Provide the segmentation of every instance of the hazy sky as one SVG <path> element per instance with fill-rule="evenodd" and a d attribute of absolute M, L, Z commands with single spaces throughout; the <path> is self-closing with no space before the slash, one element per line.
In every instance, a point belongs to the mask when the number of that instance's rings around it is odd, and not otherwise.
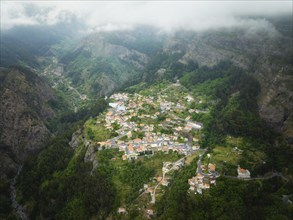
<path fill-rule="evenodd" d="M 204 30 L 211 28 L 237 26 L 242 25 L 253 26 L 256 21 L 249 19 L 244 19 L 243 16 L 250 15 L 275 15 L 292 14 L 292 1 L 269 1 L 247 1 L 184 1 L 6 1 L 1 0 L 1 29 L 8 29 L 16 25 L 23 25 L 46 24 L 51 25 L 59 22 L 68 20 L 69 15 L 74 15 L 85 23 L 89 30 L 96 30 L 105 31 L 130 28 L 138 24 L 154 25 L 167 31 L 179 29 Z M 258 24 L 262 22 L 266 25 L 264 20 L 259 20 Z"/>

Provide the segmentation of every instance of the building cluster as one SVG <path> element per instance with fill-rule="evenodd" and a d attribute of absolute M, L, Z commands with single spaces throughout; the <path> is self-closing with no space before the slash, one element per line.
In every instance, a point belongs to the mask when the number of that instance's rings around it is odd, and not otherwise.
<path fill-rule="evenodd" d="M 216 166 L 213 164 L 209 163 L 208 166 L 208 174 L 201 172 L 203 171 L 207 170 L 206 169 L 204 165 L 201 166 L 201 169 L 197 169 L 200 171 L 198 172 L 197 172 L 196 176 L 192 177 L 193 178 L 188 179 L 188 183 L 190 187 L 190 189 L 189 187 L 190 192 L 194 192 L 196 194 L 202 194 L 202 190 L 208 189 L 212 186 L 210 185 L 216 185 L 216 182 L 217 174 L 215 170 Z"/>
<path fill-rule="evenodd" d="M 182 104 L 178 103 L 176 103 L 168 101 L 164 98 L 168 97 L 164 95 L 158 97 L 158 101 L 160 108 L 161 112 L 164 112 L 172 110 L 177 110 L 182 111 L 186 109 L 186 106 Z"/>
<path fill-rule="evenodd" d="M 181 154 L 188 155 L 191 150 L 197 150 L 200 145 L 193 146 L 189 146 L 187 138 L 183 138 L 183 142 L 179 140 L 181 130 L 182 131 L 190 131 L 192 128 L 197 130 L 202 128 L 202 124 L 189 121 L 190 117 L 185 119 L 181 126 L 173 119 L 169 117 L 165 119 L 165 121 L 156 125 L 147 122 L 149 120 L 156 119 L 163 112 L 170 108 L 175 103 L 168 102 L 164 99 L 160 97 L 154 102 L 154 97 L 147 97 L 135 94 L 130 98 L 127 93 L 118 93 L 111 96 L 110 99 L 115 101 L 109 103 L 110 108 L 105 115 L 105 127 L 110 130 L 114 130 L 117 132 L 118 136 L 109 140 L 97 143 L 102 147 L 109 148 L 119 148 L 119 150 L 124 152 L 122 159 L 124 160 L 137 159 L 138 156 L 143 156 L 153 154 L 157 151 L 169 152 L 170 151 L 175 151 Z M 174 132 L 170 134 L 163 134 L 160 132 L 156 131 L 156 127 L 164 127 L 163 123 L 168 124 L 168 130 L 172 128 Z M 155 114 L 140 113 L 140 110 L 144 110 L 145 104 L 152 106 Z M 134 118 L 138 118 L 140 120 L 134 120 Z M 159 109 L 159 108 L 161 108 L 161 113 Z"/>
<path fill-rule="evenodd" d="M 164 186 L 168 186 L 169 184 L 168 177 L 166 177 L 166 174 L 171 171 L 174 170 L 178 170 L 184 166 L 184 160 L 185 162 L 184 158 L 183 158 L 179 160 L 174 162 L 163 162 L 163 165 L 162 170 L 163 176 L 161 180 L 160 180 L 162 185 Z"/>

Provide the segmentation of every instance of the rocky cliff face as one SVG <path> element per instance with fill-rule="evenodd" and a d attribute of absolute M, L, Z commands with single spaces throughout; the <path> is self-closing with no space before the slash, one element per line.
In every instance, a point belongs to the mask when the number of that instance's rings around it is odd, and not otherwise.
<path fill-rule="evenodd" d="M 164 46 L 164 53 L 172 53 L 176 51 L 184 55 L 177 61 L 185 64 L 192 60 L 196 62 L 201 66 L 212 66 L 217 64 L 222 60 L 228 60 L 243 68 L 252 75 L 260 82 L 261 88 L 261 92 L 258 98 L 259 112 L 260 116 L 279 132 L 283 133 L 289 142 L 293 143 L 293 91 L 292 93 L 293 79 L 292 75 L 293 67 L 292 60 L 293 54 L 292 47 L 293 35 L 284 34 L 286 30 L 292 26 L 292 21 L 284 21 L 285 24 L 277 26 L 269 22 L 265 22 L 265 24 L 258 29 L 249 28 L 211 31 L 203 33 L 180 33 L 167 40 Z"/>
<path fill-rule="evenodd" d="M 136 50 L 129 48 L 125 45 L 121 45 L 123 41 L 129 41 L 129 39 L 124 35 L 119 36 L 119 39 L 115 34 L 117 41 L 111 40 L 110 36 L 99 34 L 93 34 L 81 40 L 81 45 L 83 46 L 83 50 L 88 51 L 91 55 L 92 59 L 99 57 L 113 57 L 117 58 L 121 61 L 133 66 L 136 68 L 141 69 L 145 66 L 149 59 L 147 55 Z"/>
<path fill-rule="evenodd" d="M 0 92 L 0 148 L 1 152 L 0 169 L 0 178 L 6 178 L 16 172 L 18 164 L 22 162 L 29 154 L 41 148 L 46 140 L 51 136 L 50 132 L 45 124 L 56 115 L 55 114 L 54 110 L 48 103 L 53 102 L 57 100 L 52 90 L 43 80 L 33 73 L 27 70 L 15 68 L 10 69 L 1 69 L 0 73 L 1 77 Z"/>

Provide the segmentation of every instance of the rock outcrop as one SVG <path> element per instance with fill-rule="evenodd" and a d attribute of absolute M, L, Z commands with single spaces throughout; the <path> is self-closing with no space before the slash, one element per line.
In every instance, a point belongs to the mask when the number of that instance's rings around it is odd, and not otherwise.
<path fill-rule="evenodd" d="M 54 109 L 47 103 L 54 102 L 57 100 L 52 90 L 43 80 L 33 73 L 25 69 L 15 68 L 9 69 L 1 69 L 0 98 L 0 149 L 1 153 L 0 168 L 0 177 L 5 179 L 12 176 L 17 170 L 18 164 L 25 160 L 29 154 L 41 148 L 46 140 L 50 137 L 51 133 L 46 126 L 46 123 L 55 116 Z"/>

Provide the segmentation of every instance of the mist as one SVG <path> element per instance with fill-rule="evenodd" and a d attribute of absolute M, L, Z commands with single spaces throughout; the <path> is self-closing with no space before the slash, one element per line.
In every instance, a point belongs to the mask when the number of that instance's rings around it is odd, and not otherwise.
<path fill-rule="evenodd" d="M 154 26 L 166 32 L 181 30 L 187 30 L 202 31 L 211 29 L 235 27 L 258 28 L 270 28 L 270 23 L 261 17 L 269 16 L 292 15 L 292 1 L 179 1 L 107 1 L 101 1 L 97 2 L 89 1 L 46 1 L 1 1 L 1 30 L 10 29 L 15 26 L 26 25 L 52 25 L 60 23 L 69 23 L 74 21 L 78 21 L 82 23 L 87 32 L 98 31 L 107 31 L 131 29 L 138 25 L 147 25 Z M 253 19 L 248 17 L 260 17 Z"/>

